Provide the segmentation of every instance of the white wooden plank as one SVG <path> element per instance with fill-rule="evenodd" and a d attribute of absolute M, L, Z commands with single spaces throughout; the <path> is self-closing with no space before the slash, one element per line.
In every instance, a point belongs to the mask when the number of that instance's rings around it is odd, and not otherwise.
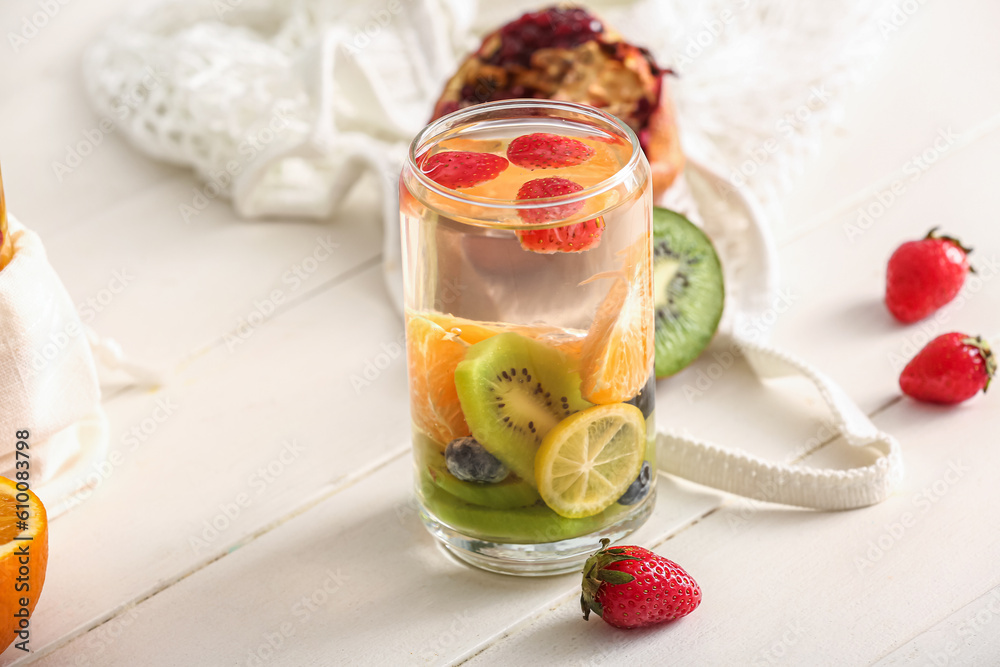
<path fill-rule="evenodd" d="M 148 417 L 157 397 L 180 396 L 178 412 L 127 458 L 84 506 L 54 524 L 50 579 L 36 616 L 36 647 L 45 646 L 198 567 L 205 559 L 181 538 L 250 486 L 248 476 L 280 455 L 280 442 L 290 431 L 311 445 L 210 546 L 224 552 L 392 454 L 405 438 L 405 393 L 399 361 L 358 394 L 349 381 L 395 339 L 394 316 L 384 304 L 376 270 L 360 278 L 269 321 L 232 354 L 219 346 L 192 364 L 157 396 L 128 396 L 111 407 L 118 433 Z M 406 459 L 394 463 L 51 655 L 43 664 L 65 664 L 83 655 L 96 664 L 149 664 L 155 654 L 166 664 L 211 662 L 210 655 L 240 663 L 286 620 L 300 622 L 291 605 L 325 583 L 337 534 L 368 548 L 392 577 L 375 602 L 356 601 L 343 610 L 320 607 L 269 663 L 326 664 L 337 659 L 338 641 L 375 655 L 445 661 L 477 651 L 495 637 L 540 613 L 565 596 L 570 586 L 512 580 L 476 572 L 444 560 L 413 520 L 396 521 L 395 510 L 405 513 Z M 11 188 L 45 232 L 54 260 L 79 299 L 102 290 L 116 263 L 139 252 L 152 270 L 150 283 L 137 283 L 96 320 L 103 333 L 120 337 L 137 356 L 172 360 L 229 330 L 311 246 L 310 228 L 272 234 L 273 226 L 234 223 L 223 205 L 213 206 L 204 227 L 182 236 L 168 218 L 194 182 L 111 141 L 87 162 L 78 183 L 52 184 L 49 157 L 81 130 L 82 94 L 62 83 L 76 77 L 75 60 L 45 55 L 56 83 L 44 81 L 29 100 L 4 103 L 0 138 L 16 150 Z M 875 310 L 849 310 L 866 286 L 850 272 L 893 247 L 899 236 L 880 238 L 875 228 L 858 241 L 866 250 L 837 255 L 837 232 L 788 246 L 783 263 L 807 305 L 779 317 L 777 341 L 826 366 L 871 408 L 892 397 L 893 375 L 878 362 L 899 344 L 900 329 L 868 330 Z M 689 403 L 681 389 L 699 378 L 696 368 L 666 384 L 658 420 L 777 456 L 809 440 L 817 428 L 798 415 L 781 424 L 781 399 L 766 399 L 766 409 L 756 411 L 749 378 L 734 370 Z M 932 170 L 906 198 L 932 189 L 958 197 L 923 197 L 906 212 L 976 220 L 981 231 L 997 201 L 975 174 L 989 174 L 992 147 L 946 172 L 951 159 Z M 917 113 L 902 138 L 882 146 L 874 161 L 864 139 L 887 131 L 883 123 L 852 143 L 853 161 L 829 154 L 831 173 L 817 177 L 819 197 L 804 196 L 806 217 L 844 194 L 865 186 L 883 172 L 881 158 L 894 169 L 909 157 L 913 137 L 928 124 Z M 724 538 L 762 559 L 777 551 L 801 554 L 802 524 L 787 513 L 740 503 L 702 523 L 725 521 Z M 655 529 L 677 526 L 717 504 L 716 497 L 679 484 L 664 486 Z M 989 83 L 970 94 L 934 94 L 943 118 L 975 122 L 996 97 Z M 711 557 L 711 576 L 726 585 L 734 579 L 733 556 L 713 534 L 688 546 L 692 558 Z M 890 630 L 897 644 L 947 613 L 918 605 Z M 956 322 L 989 325 L 998 292 L 993 288 L 954 313 Z M 773 635 L 751 658 L 771 657 L 782 635 L 759 634 L 773 626 L 739 626 L 723 627 L 741 643 Z M 897 584 L 866 581 L 868 598 L 888 606 L 908 578 L 893 571 Z M 832 580 L 828 571 L 800 566 L 789 571 L 794 589 Z M 194 314 L 191 323 L 148 306 L 172 293 Z M 344 235 L 343 248 L 377 247 L 377 230 L 369 225 Z M 923 73 L 887 98 L 914 97 L 913 109 L 928 103 Z M 812 536 L 807 545 L 831 557 L 845 540 L 838 522 L 831 538 Z M 960 72 L 985 67 L 986 56 L 973 62 L 965 37 L 946 52 L 965 63 Z M 390 606 L 400 595 L 399 590 L 417 594 L 423 621 Z M 742 581 L 741 602 L 749 609 L 776 573 L 759 582 Z M 399 642 L 371 633 L 375 622 L 402 628 Z M 205 292 L 223 268 L 236 277 L 218 293 Z M 950 527 L 925 522 L 922 542 L 933 542 Z M 412 589 L 401 562 L 432 578 Z M 64 48 L 73 49 L 98 22 L 87 20 Z M 945 599 L 960 605 L 974 595 L 964 583 Z M 619 660 L 605 645 L 579 660 Z M 209 604 L 210 619 L 187 618 L 192 604 Z M 934 90 L 947 92 L 961 82 L 950 70 Z M 854 612 L 823 610 L 816 618 L 834 623 Z M 878 657 L 896 644 L 861 640 Z M 986 426 L 960 433 L 965 444 L 982 439 Z M 94 543 L 98 534 L 118 551 L 79 548 Z M 832 318 L 821 306 L 832 304 L 855 317 Z M 877 105 L 855 116 L 859 122 L 886 112 Z M 480 614 L 461 630 L 466 603 Z M 961 536 L 982 526 L 953 521 Z M 842 259 L 822 264 L 819 247 Z M 335 371 L 324 374 L 315 359 L 325 359 Z M 786 517 L 775 523 L 746 523 L 750 519 Z M 40 78 L 26 65 L 21 82 Z M 70 201 L 82 224 L 64 214 Z M 722 645 L 731 637 L 709 627 Z M 374 436 L 361 422 L 380 424 Z M 215 654 L 200 651 L 222 640 Z M 947 517 L 963 516 L 958 502 Z M 176 277 L 181 262 L 194 267 Z M 659 539 L 646 531 L 637 541 Z M 734 619 L 738 605 L 723 611 Z M 729 427 L 718 415 L 733 415 Z"/>
<path fill-rule="evenodd" d="M 1000 656 L 1000 634 L 996 627 L 1000 614 L 1000 586 L 997 586 L 922 633 L 876 663 L 876 667 L 897 667 L 903 665 L 987 665 L 995 664 Z"/>
<path fill-rule="evenodd" d="M 443 663 L 474 652 L 531 613 L 559 599 L 576 585 L 573 577 L 535 582 L 474 572 L 439 553 L 421 527 L 413 511 L 400 511 L 410 496 L 409 461 L 408 456 L 375 473 L 138 606 L 136 625 L 126 630 L 119 618 L 111 627 L 122 625 L 123 635 L 101 660 L 126 664 L 158 638 L 162 627 L 176 627 L 178 598 L 199 607 L 203 602 L 188 597 L 221 585 L 228 593 L 211 593 L 227 608 L 251 608 L 258 610 L 234 629 L 225 614 L 209 613 L 220 625 L 199 617 L 207 632 L 228 636 L 208 662 L 247 660 L 246 653 L 262 634 L 285 621 L 293 603 L 316 585 L 314 562 L 346 566 L 326 543 L 316 544 L 317 534 L 341 533 L 330 541 L 363 552 L 365 562 L 381 575 L 377 598 L 419 600 L 420 619 L 401 607 L 383 604 L 379 623 L 394 627 L 394 641 L 378 649 L 374 662 Z M 715 389 L 712 402 L 686 402 L 681 383 L 662 383 L 658 421 L 781 459 L 823 439 L 824 430 L 806 400 L 763 391 L 742 362 L 737 362 Z M 318 645 L 312 629 L 286 642 L 275 664 L 307 664 L 328 654 L 359 660 L 372 650 L 369 630 L 376 607 L 359 603 L 323 610 L 319 627 L 337 629 L 336 650 Z M 680 526 L 696 520 L 722 503 L 721 497 L 693 485 L 663 479 L 657 512 L 636 539 L 654 543 Z M 143 576 L 149 590 L 176 573 L 187 560 L 186 547 L 175 536 L 189 534 L 181 526 L 198 527 L 203 516 L 216 512 L 217 500 L 202 498 L 197 506 L 189 502 L 176 510 L 191 517 L 143 534 L 161 556 Z M 93 581 L 94 590 L 69 580 L 58 589 L 61 597 L 100 595 L 100 590 L 116 589 L 88 608 L 96 611 L 113 600 L 123 601 L 140 590 L 139 581 L 130 581 L 127 590 L 108 577 Z M 224 472 L 243 446 L 216 442 L 212 447 L 226 450 L 201 456 L 211 471 L 188 481 L 194 489 L 210 485 L 213 474 L 231 479 L 243 477 L 234 471 Z M 306 399 L 302 394 L 280 399 L 273 412 L 266 406 L 253 406 L 264 415 L 238 414 L 256 434 L 268 431 L 267 421 L 283 416 L 285 423 L 299 423 L 292 406 Z M 376 407 L 398 406 L 380 419 L 407 418 L 395 396 L 403 383 L 393 372 L 361 396 L 373 399 Z M 246 511 L 219 542 L 222 552 L 244 535 L 246 525 L 258 526 L 273 514 L 254 507 Z M 294 479 L 279 479 L 266 494 L 303 494 L 316 478 L 308 471 L 296 469 Z M 289 320 L 299 315 L 302 330 L 316 330 L 304 323 L 324 310 L 319 297 L 273 322 L 272 330 L 292 326 Z M 428 637 L 445 636 L 456 612 L 470 610 L 469 630 L 428 651 Z M 52 609 L 37 622 L 53 627 L 52 638 L 68 625 L 69 617 L 80 624 L 87 615 Z M 98 628 L 53 654 L 53 663 L 83 650 L 105 631 Z M 266 604 L 254 591 L 232 586 L 233 580 L 257 580 L 275 600 Z M 236 427 L 223 417 L 227 406 L 219 406 L 202 422 L 232 431 Z M 332 462 L 345 454 L 344 442 L 361 442 L 364 431 L 359 430 L 324 453 Z M 155 644 L 165 663 L 185 660 L 183 650 Z M 274 550 L 285 551 L 287 570 L 274 570 Z M 493 586 L 484 591 L 479 583 L 493 581 L 510 595 L 497 596 Z M 114 494 L 127 493 L 141 503 L 142 489 L 115 489 Z M 66 518 L 81 521 L 90 508 L 86 504 Z M 257 371 L 240 371 L 237 382 L 246 385 Z M 291 571 L 298 572 L 294 585 L 277 582 Z M 329 431 L 348 418 L 343 413 L 324 426 Z M 139 562 L 149 554 L 127 554 L 121 558 Z M 261 331 L 261 341 L 270 346 L 271 331 Z M 419 575 L 433 573 L 434 585 L 427 585 Z M 204 371 L 218 377 L 237 371 L 208 370 Z M 712 419 L 720 413 L 737 415 L 731 420 Z M 316 466 L 319 459 L 311 450 L 308 466 Z M 274 382 L 274 374 L 263 375 L 260 383 Z M 142 527 L 134 523 L 126 528 L 132 535 Z M 398 443 L 403 441 L 405 425 L 401 423 Z M 136 643 L 127 649 L 125 633 Z M 299 369 L 289 369 L 289 376 L 298 377 Z M 358 413 L 358 405 L 345 409 Z"/>
<path fill-rule="evenodd" d="M 101 481 L 91 498 L 53 524 L 46 591 L 36 609 L 33 641 L 38 648 L 101 618 L 123 603 L 141 597 L 228 550 L 267 524 L 286 516 L 399 451 L 411 432 L 406 407 L 405 366 L 400 355 L 360 392 L 351 381 L 400 337 L 401 321 L 382 295 L 381 272 L 378 266 L 269 321 L 232 352 L 220 346 L 191 363 L 174 381 L 156 393 L 128 393 L 108 406 L 112 425 L 111 465 L 95 472 Z M 114 549 L 80 549 L 84 545 L 115 544 Z M 345 313 L 366 326 L 345 326 Z M 217 522 L 217 536 L 204 524 Z M 284 444 L 292 440 L 301 451 Z"/>
<path fill-rule="evenodd" d="M 178 175 L 179 170 L 154 163 L 134 151 L 114 131 L 96 143 L 95 150 L 84 158 L 80 166 L 60 180 L 53 169 L 53 161 L 65 162 L 68 149 L 86 140 L 85 132 L 97 130 L 100 119 L 89 107 L 80 79 L 81 53 L 111 21 L 129 7 L 127 0 L 92 0 L 86 3 L 5 3 L 0 9 L 0 32 L 4 37 L 0 57 L 0 87 L 5 93 L 0 103 L 0 137 L 5 183 L 9 193 L 11 210 L 47 231 L 50 225 L 73 225 L 83 218 L 103 211 L 120 200 L 161 180 Z M 11 44 L 11 34 L 27 38 L 27 43 Z"/>
<path fill-rule="evenodd" d="M 74 229 L 63 230 L 46 240 L 50 256 L 85 319 L 100 335 L 116 338 L 130 357 L 171 368 L 184 357 L 217 342 L 226 334 L 254 329 L 276 309 L 284 307 L 380 254 L 382 232 L 372 187 L 361 187 L 335 219 L 327 223 L 293 222 L 251 222 L 239 220 L 226 203 L 216 203 L 188 225 L 177 215 L 177 204 L 190 196 L 193 179 L 186 176 L 162 185 Z M 373 295 L 385 303 L 385 289 Z M 124 274 L 127 280 L 114 278 Z"/>
<path fill-rule="evenodd" d="M 850 212 L 833 219 L 803 239 L 788 244 L 779 250 L 782 270 L 794 298 L 789 311 L 776 319 L 773 342 L 819 365 L 833 377 L 869 412 L 899 396 L 897 377 L 907 361 L 933 337 L 953 330 L 985 335 L 996 329 L 1000 307 L 1000 231 L 989 221 L 992 211 L 1000 208 L 1000 191 L 988 186 L 1000 141 L 999 132 L 989 135 L 926 174 L 915 189 L 888 209 L 874 225 L 850 241 L 844 227 L 855 222 Z M 906 327 L 895 321 L 884 306 L 885 272 L 888 258 L 903 241 L 920 238 L 935 224 L 958 236 L 975 249 L 969 259 L 980 273 L 967 279 L 964 294 L 924 321 Z"/>
<path fill-rule="evenodd" d="M 873 63 L 864 82 L 846 100 L 842 118 L 823 133 L 822 153 L 810 161 L 801 179 L 785 201 L 785 221 L 779 232 L 781 238 L 795 237 L 830 216 L 855 210 L 868 199 L 854 200 L 857 195 L 886 187 L 897 177 L 909 178 L 919 165 L 907 162 L 931 147 L 939 130 L 950 127 L 957 133 L 966 135 L 996 114 L 1000 106 L 1000 83 L 990 72 L 997 48 L 990 29 L 1000 18 L 1000 6 L 979 0 L 960 0 L 956 2 L 907 4 L 908 12 L 897 8 L 897 14 L 879 27 L 887 41 L 881 57 Z M 919 180 L 907 184 L 909 194 L 927 187 Z M 957 144 L 942 154 L 945 161 L 957 156 Z M 810 91 L 803 91 L 804 102 Z"/>
<path fill-rule="evenodd" d="M 569 599 L 551 611 L 541 609 L 533 622 L 465 664 L 550 664 L 563 661 L 602 664 L 746 664 L 858 665 L 871 663 L 919 631 L 1000 584 L 1000 577 L 991 565 L 1000 557 L 1000 490 L 992 481 L 992 472 L 1000 462 L 1000 451 L 983 437 L 984 429 L 1000 428 L 1000 412 L 982 399 L 964 409 L 949 411 L 903 401 L 876 419 L 881 426 L 903 437 L 909 470 L 904 490 L 879 506 L 844 513 L 815 513 L 763 506 L 748 515 L 736 506 L 723 508 L 654 550 L 684 565 L 703 587 L 704 603 L 692 616 L 673 624 L 641 632 L 622 632 L 600 623 L 582 623 L 576 600 Z M 823 451 L 823 460 L 833 458 L 837 451 Z"/>
<path fill-rule="evenodd" d="M 438 549 L 420 523 L 411 504 L 411 462 L 405 458 L 225 558 L 173 586 L 135 608 L 134 619 L 105 650 L 90 649 L 82 638 L 36 663 L 57 665 L 81 655 L 95 665 L 253 664 L 253 654 L 268 664 L 440 664 L 459 646 L 478 646 L 508 624 L 560 595 L 571 585 L 572 575 L 541 579 L 522 579 L 478 571 L 454 560 Z M 664 492 L 657 514 L 657 522 L 684 522 L 694 506 L 711 500 L 706 496 L 679 503 Z M 183 643 L 170 639 L 185 636 Z M 277 650 L 268 647 L 271 638 Z"/>

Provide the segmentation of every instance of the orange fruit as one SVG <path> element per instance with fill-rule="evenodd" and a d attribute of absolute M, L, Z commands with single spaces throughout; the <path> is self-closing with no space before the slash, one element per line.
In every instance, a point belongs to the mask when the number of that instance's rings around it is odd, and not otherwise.
<path fill-rule="evenodd" d="M 626 267 L 613 276 L 614 282 L 599 308 L 582 346 L 581 357 L 581 391 L 585 399 L 596 404 L 607 404 L 627 401 L 637 395 L 650 375 L 654 358 L 654 322 L 650 260 L 641 253 L 649 253 L 649 240 L 645 237 L 626 253 Z"/>
<path fill-rule="evenodd" d="M 471 345 L 504 332 L 513 332 L 548 345 L 562 352 L 575 361 L 579 360 L 583 343 L 581 338 L 567 334 L 564 330 L 551 326 L 536 326 L 520 325 L 492 322 L 478 322 L 458 317 L 436 313 L 425 313 L 423 316 L 437 324 L 446 331 L 456 334 L 461 340 Z"/>
<path fill-rule="evenodd" d="M 407 353 L 411 403 L 411 416 L 416 427 L 443 446 L 455 438 L 471 434 L 465 421 L 459 401 L 454 379 L 455 368 L 464 357 L 469 344 L 425 317 L 408 314 L 406 327 Z"/>
<path fill-rule="evenodd" d="M 31 490 L 19 491 L 16 482 L 0 476 L 0 652 L 15 641 L 23 641 L 28 636 L 18 634 L 28 627 L 28 620 L 41 593 L 45 578 L 48 553 L 48 528 L 45 507 Z"/>

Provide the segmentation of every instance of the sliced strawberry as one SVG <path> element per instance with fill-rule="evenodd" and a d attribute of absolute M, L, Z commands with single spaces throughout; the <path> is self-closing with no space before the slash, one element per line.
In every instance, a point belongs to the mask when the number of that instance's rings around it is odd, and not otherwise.
<path fill-rule="evenodd" d="M 581 252 L 598 246 L 604 227 L 603 217 L 559 227 L 531 230 L 518 230 L 516 234 L 523 248 L 530 251 L 545 254 L 560 252 Z M 554 197 L 580 192 L 584 189 L 578 184 L 563 178 L 552 177 L 532 180 L 522 185 L 517 194 L 518 201 Z M 521 209 L 519 213 L 521 218 L 530 224 L 543 224 L 571 216 L 579 211 L 585 202 L 579 201 L 540 209 Z"/>
<path fill-rule="evenodd" d="M 517 235 L 523 248 L 537 253 L 548 254 L 559 252 L 581 252 L 592 248 L 598 245 L 605 225 L 603 217 L 598 218 L 567 226 L 526 231 L 518 231 Z"/>
<path fill-rule="evenodd" d="M 589 146 L 578 140 L 563 136 L 547 133 L 534 133 L 518 137 L 510 142 L 507 151 L 507 158 L 511 163 L 530 170 L 548 168 L 559 168 L 579 165 L 591 158 L 595 151 Z"/>
<path fill-rule="evenodd" d="M 462 151 L 448 151 L 435 154 L 418 162 L 422 172 L 435 182 L 445 187 L 453 189 L 471 187 L 493 180 L 509 166 L 508 159 L 493 154 Z"/>
<path fill-rule="evenodd" d="M 582 186 L 567 179 L 556 177 L 529 180 L 518 189 L 517 200 L 528 200 L 555 197 L 571 194 L 582 191 Z M 583 200 L 570 203 L 535 209 L 521 209 L 518 214 L 526 222 L 533 224 L 543 224 L 571 216 L 580 210 L 584 205 Z"/>

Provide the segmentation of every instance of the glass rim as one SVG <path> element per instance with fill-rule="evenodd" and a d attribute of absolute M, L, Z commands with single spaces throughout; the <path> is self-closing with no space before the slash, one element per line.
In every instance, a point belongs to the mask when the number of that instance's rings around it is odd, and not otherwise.
<path fill-rule="evenodd" d="M 615 116 L 595 107 L 578 103 L 546 99 L 519 98 L 515 99 L 481 103 L 460 109 L 433 121 L 426 126 L 414 137 L 408 149 L 406 167 L 421 185 L 435 194 L 452 201 L 465 204 L 472 203 L 485 208 L 512 210 L 539 209 L 586 200 L 615 188 L 633 172 L 642 154 L 642 150 L 637 136 L 631 127 Z M 461 191 L 445 187 L 435 182 L 422 172 L 416 163 L 418 147 L 426 145 L 429 139 L 441 133 L 441 128 L 447 123 L 464 120 L 490 111 L 532 109 L 553 108 L 578 113 L 605 124 L 609 124 L 619 130 L 631 144 L 632 152 L 627 162 L 608 178 L 577 192 L 558 196 L 525 200 L 501 200 L 474 195 L 463 195 Z"/>

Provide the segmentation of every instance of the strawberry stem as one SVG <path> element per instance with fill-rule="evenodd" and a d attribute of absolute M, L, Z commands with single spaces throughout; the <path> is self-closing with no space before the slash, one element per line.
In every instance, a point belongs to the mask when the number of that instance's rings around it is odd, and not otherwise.
<path fill-rule="evenodd" d="M 965 247 L 957 238 L 950 236 L 938 235 L 937 232 L 940 226 L 936 226 L 931 228 L 925 237 L 925 239 L 938 239 L 948 241 L 960 249 L 967 255 L 971 253 L 974 249 Z M 970 271 L 974 272 L 974 270 L 970 268 Z"/>
<path fill-rule="evenodd" d="M 607 538 L 602 538 L 600 549 L 588 558 L 583 568 L 583 575 L 581 601 L 581 608 L 583 612 L 584 620 L 588 620 L 591 611 L 603 617 L 603 607 L 597 600 L 597 596 L 602 583 L 613 585 L 628 583 L 634 580 L 633 576 L 627 573 L 605 568 L 610 564 L 626 560 L 640 560 L 627 554 L 622 547 L 608 548 L 611 541 Z"/>
<path fill-rule="evenodd" d="M 964 338 L 962 343 L 976 348 L 984 362 L 987 376 L 987 381 L 983 388 L 984 394 L 997 370 L 997 360 L 988 343 L 980 336 Z"/>

